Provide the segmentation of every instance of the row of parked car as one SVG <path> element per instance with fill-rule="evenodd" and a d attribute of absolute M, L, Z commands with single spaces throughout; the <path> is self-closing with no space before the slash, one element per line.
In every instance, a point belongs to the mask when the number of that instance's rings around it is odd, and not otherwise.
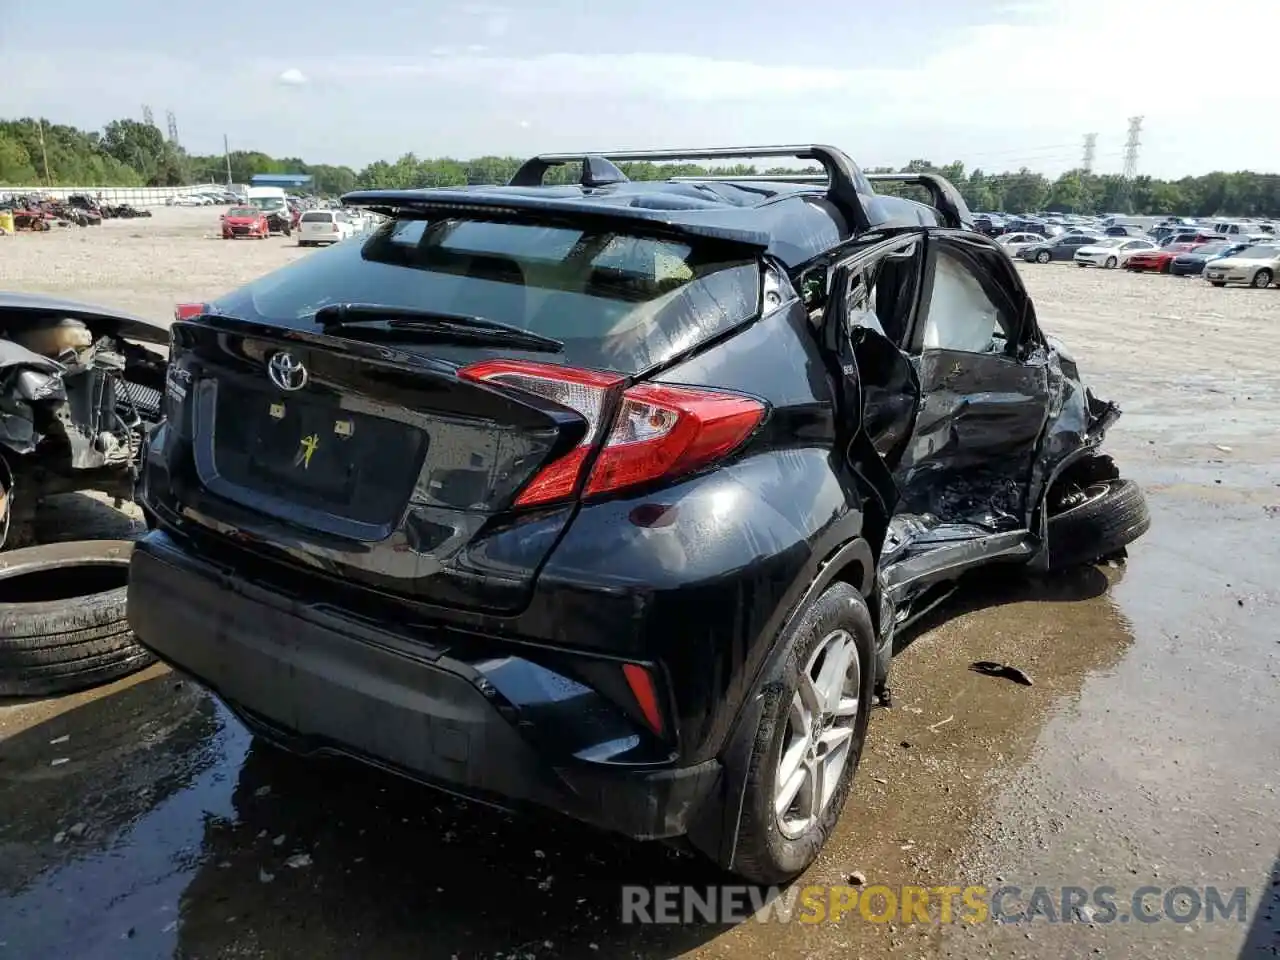
<path fill-rule="evenodd" d="M 248 204 L 239 204 L 228 209 L 220 218 L 222 239 L 254 238 L 267 239 L 271 233 L 298 234 L 297 246 L 306 247 L 326 245 L 339 242 L 370 229 L 375 217 L 367 212 L 323 207 L 304 209 L 290 205 L 288 217 Z"/>
<path fill-rule="evenodd" d="M 1125 236 L 1100 236 L 1092 232 L 1069 232 L 1050 238 L 1028 233 L 1004 234 L 995 239 L 1011 256 L 1041 264 L 1070 260 L 1080 267 L 1122 268 L 1135 272 L 1153 272 L 1181 276 L 1201 276 L 1218 288 L 1234 283 L 1265 289 L 1280 276 L 1280 240 L 1231 239 L 1203 229 L 1171 233 L 1163 239 Z"/>
<path fill-rule="evenodd" d="M 238 203 L 244 199 L 241 195 L 229 190 L 206 190 L 168 197 L 165 201 L 165 206 L 190 207 L 224 205 Z"/>
<path fill-rule="evenodd" d="M 1115 237 L 1131 236 L 1164 241 L 1172 234 L 1190 231 L 1202 231 L 1223 239 L 1265 241 L 1280 236 L 1280 222 L 1255 218 L 1201 218 L 1181 216 L 1131 216 L 1120 214 L 1093 216 L 1039 213 L 1014 216 L 988 213 L 973 213 L 973 225 L 975 229 L 993 238 L 1012 233 L 1032 233 L 1048 239 L 1068 233 L 1082 232 Z"/>

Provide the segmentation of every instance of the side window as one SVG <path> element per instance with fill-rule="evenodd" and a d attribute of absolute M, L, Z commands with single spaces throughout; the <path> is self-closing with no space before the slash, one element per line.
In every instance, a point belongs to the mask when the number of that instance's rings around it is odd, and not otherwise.
<path fill-rule="evenodd" d="M 995 281 L 984 273 L 981 260 L 963 257 L 951 250 L 944 248 L 938 252 L 932 291 L 927 309 L 922 342 L 923 349 L 949 350 L 970 353 L 1004 353 L 1012 325 L 1011 320 L 998 303 L 1004 299 L 996 290 Z"/>
<path fill-rule="evenodd" d="M 863 268 L 851 272 L 848 280 L 849 288 L 846 293 L 845 302 L 845 318 L 848 328 L 863 327 L 885 335 L 884 328 L 876 312 L 874 302 L 874 293 L 879 264 L 870 264 Z"/>
<path fill-rule="evenodd" d="M 921 245 L 918 241 L 912 241 L 887 253 L 850 274 L 848 291 L 845 302 L 847 323 L 850 328 L 861 326 L 880 333 L 896 345 L 904 347 L 909 334 L 919 286 Z"/>

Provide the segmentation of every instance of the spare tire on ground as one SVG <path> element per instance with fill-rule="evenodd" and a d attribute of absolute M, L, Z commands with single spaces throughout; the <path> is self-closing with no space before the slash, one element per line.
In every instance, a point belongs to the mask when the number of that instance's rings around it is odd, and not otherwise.
<path fill-rule="evenodd" d="M 155 657 L 137 643 L 126 618 L 128 568 L 133 542 L 125 540 L 88 540 L 42 545 L 0 553 L 0 696 L 44 696 L 93 687 L 131 674 L 153 663 Z"/>
<path fill-rule="evenodd" d="M 1120 550 L 1144 534 L 1150 527 L 1149 511 L 1141 488 L 1132 480 L 1116 478 L 1097 479 L 1078 489 L 1048 519 L 1049 570 L 1061 570 L 1090 563 Z"/>

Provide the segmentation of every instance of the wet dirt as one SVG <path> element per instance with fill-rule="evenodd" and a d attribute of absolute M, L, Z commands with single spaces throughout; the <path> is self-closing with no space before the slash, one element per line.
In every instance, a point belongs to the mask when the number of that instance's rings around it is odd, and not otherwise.
<path fill-rule="evenodd" d="M 307 763 L 262 747 L 204 693 L 160 667 L 114 686 L 61 700 L 0 706 L 0 957 L 150 958 L 547 957 L 1264 957 L 1280 951 L 1280 637 L 1273 625 L 1280 605 L 1280 379 L 1271 371 L 1280 341 L 1280 291 L 1221 291 L 1175 279 L 1032 265 L 1023 269 L 1045 325 L 1069 343 L 1088 379 L 1126 409 L 1107 446 L 1148 492 L 1154 525 L 1123 563 L 1046 579 L 997 570 L 975 577 L 909 635 L 893 669 L 894 706 L 875 711 L 863 766 L 836 835 L 799 885 L 845 884 L 855 871 L 868 887 L 1018 886 L 1006 909 L 1043 886 L 1060 905 L 1062 887 L 1115 887 L 1116 920 L 1091 908 L 1022 923 L 962 923 L 871 921 L 855 908 L 838 923 L 767 922 L 631 925 L 621 922 L 622 884 L 714 884 L 724 879 L 669 847 L 633 844 L 550 817 L 519 818 L 463 803 L 344 761 Z M 1144 885 L 1159 888 L 1146 902 L 1163 911 L 1162 893 L 1175 887 L 1248 889 L 1245 919 L 1129 921 L 1131 893 Z M 1029 687 L 970 669 L 980 659 L 1016 665 L 1034 680 Z"/>

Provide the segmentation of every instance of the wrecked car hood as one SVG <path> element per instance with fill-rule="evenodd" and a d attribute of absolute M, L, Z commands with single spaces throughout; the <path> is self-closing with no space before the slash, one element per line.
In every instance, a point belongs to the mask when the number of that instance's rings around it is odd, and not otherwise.
<path fill-rule="evenodd" d="M 0 338 L 0 369 L 16 366 L 23 366 L 51 375 L 61 372 L 63 368 L 61 364 L 54 360 L 34 352 L 19 344 Z"/>
<path fill-rule="evenodd" d="M 91 321 L 109 335 L 138 342 L 166 346 L 169 342 L 169 330 L 167 325 L 136 316 L 110 307 L 97 306 L 53 296 L 0 290 L 0 314 L 10 314 L 4 318 L 6 325 L 12 328 L 21 318 L 14 319 L 12 313 L 29 313 L 33 319 L 55 316 Z"/>

